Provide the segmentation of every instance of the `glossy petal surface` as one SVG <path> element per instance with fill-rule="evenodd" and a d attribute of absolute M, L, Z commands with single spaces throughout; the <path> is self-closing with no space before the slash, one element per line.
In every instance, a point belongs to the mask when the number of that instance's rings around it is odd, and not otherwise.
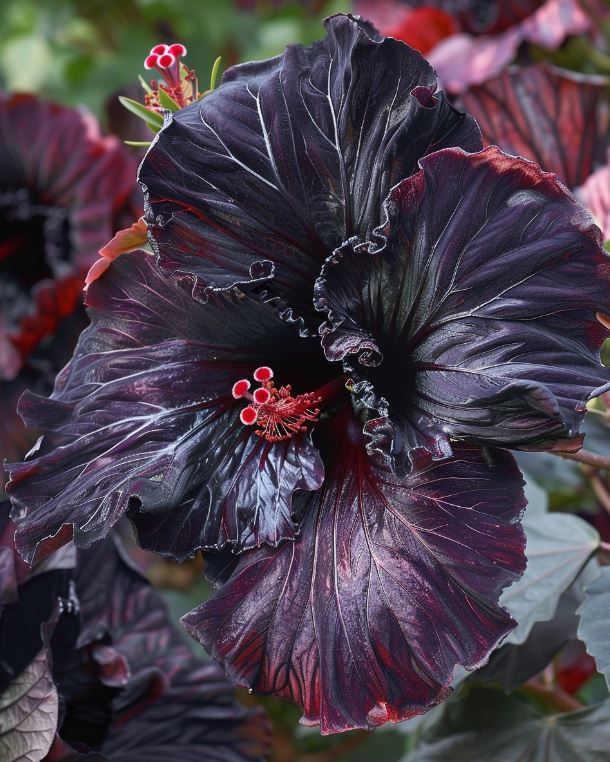
<path fill-rule="evenodd" d="M 296 528 L 290 509 L 293 490 L 318 488 L 324 476 L 321 461 L 307 434 L 273 445 L 260 439 L 238 421 L 242 403 L 230 396 L 233 382 L 278 357 L 289 367 L 294 352 L 305 367 L 311 352 L 320 353 L 316 342 L 299 338 L 294 327 L 279 319 L 273 306 L 235 294 L 220 295 L 213 304 L 201 305 L 160 275 L 148 253 L 134 252 L 119 257 L 104 276 L 91 285 L 87 294 L 92 325 L 82 336 L 72 361 L 60 375 L 51 399 L 26 395 L 19 409 L 27 423 L 49 432 L 31 459 L 12 468 L 11 492 L 20 522 L 16 543 L 28 558 L 40 557 L 72 537 L 81 548 L 104 536 L 128 508 L 137 527 L 141 523 L 148 547 L 182 558 L 193 554 L 199 547 L 217 547 L 225 543 L 250 546 L 292 535 Z"/>
<path fill-rule="evenodd" d="M 147 219 L 162 267 L 169 273 L 184 273 L 195 279 L 195 295 L 204 299 L 206 287 L 222 287 L 273 276 L 272 289 L 300 313 L 311 313 L 312 285 L 325 258 L 350 235 L 367 233 L 380 222 L 382 201 L 394 184 L 416 170 L 418 158 L 441 147 L 458 145 L 472 151 L 480 146 L 479 130 L 470 118 L 453 110 L 442 95 L 435 96 L 435 73 L 420 55 L 395 39 L 379 39 L 372 27 L 347 16 L 334 16 L 326 22 L 328 37 L 306 49 L 290 45 L 281 57 L 228 69 L 220 86 L 202 100 L 168 118 L 168 122 L 144 159 L 139 176 L 147 191 Z"/>
<path fill-rule="evenodd" d="M 244 553 L 231 577 L 213 598 L 183 618 L 184 625 L 226 668 L 231 679 L 254 690 L 294 701 L 304 708 L 303 724 L 320 724 L 323 734 L 360 727 L 367 728 L 419 714 L 446 697 L 455 664 L 471 668 L 485 661 L 491 649 L 514 627 L 514 621 L 496 604 L 501 589 L 517 578 L 524 568 L 524 537 L 517 520 L 524 505 L 521 477 L 510 454 L 460 447 L 453 460 L 438 464 L 422 451 L 417 455 L 417 473 L 400 482 L 387 468 L 374 465 L 364 448 L 356 421 L 335 423 L 333 465 L 323 488 L 308 501 L 301 539 L 274 550 L 266 548 Z"/>
<path fill-rule="evenodd" d="M 607 82 L 606 77 L 581 75 L 544 64 L 538 64 L 526 67 L 515 67 L 482 85 L 471 88 L 461 96 L 464 106 L 476 119 L 481 128 L 485 144 L 499 146 L 503 151 L 536 161 L 546 171 L 555 172 L 565 184 L 572 188 L 585 182 L 602 156 L 608 128 L 605 97 Z"/>
<path fill-rule="evenodd" d="M 535 164 L 509 157 L 493 147 L 473 156 L 452 148 L 422 160 L 422 172 L 393 189 L 386 205 L 388 220 L 376 233 L 378 244 L 347 244 L 329 260 L 316 287 L 318 308 L 328 312 L 329 320 L 322 329 L 324 347 L 330 360 L 345 360 L 349 371 L 367 385 L 361 401 L 380 415 L 366 424 L 374 439 L 390 438 L 380 449 L 391 450 L 401 471 L 411 447 L 426 446 L 437 458 L 451 454 L 450 440 L 465 439 L 489 445 L 526 449 L 579 448 L 578 430 L 588 398 L 608 382 L 609 372 L 599 364 L 599 349 L 607 332 L 595 316 L 610 299 L 610 260 L 601 247 L 599 233 L 588 214 L 551 174 L 541 172 Z M 384 424 L 388 404 L 391 427 Z"/>

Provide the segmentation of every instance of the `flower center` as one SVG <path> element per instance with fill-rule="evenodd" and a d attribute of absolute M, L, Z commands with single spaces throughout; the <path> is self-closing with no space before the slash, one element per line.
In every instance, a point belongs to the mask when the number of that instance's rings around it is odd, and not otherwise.
<path fill-rule="evenodd" d="M 250 394 L 251 382 L 247 379 L 238 380 L 232 387 L 232 394 L 235 399 L 246 399 L 251 403 L 240 412 L 240 420 L 245 425 L 256 425 L 256 434 L 270 442 L 286 441 L 298 433 L 307 432 L 307 425 L 316 422 L 320 414 L 320 410 L 317 406 L 324 400 L 324 395 L 317 392 L 310 392 L 293 396 L 291 385 L 276 387 L 273 380 L 273 370 L 267 366 L 261 366 L 254 373 L 254 380 L 262 384 Z"/>

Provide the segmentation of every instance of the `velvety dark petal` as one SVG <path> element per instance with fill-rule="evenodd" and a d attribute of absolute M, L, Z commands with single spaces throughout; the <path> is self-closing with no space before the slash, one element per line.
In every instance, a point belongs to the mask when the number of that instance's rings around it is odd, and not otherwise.
<path fill-rule="evenodd" d="M 328 440 L 335 449 L 329 455 L 332 465 L 324 487 L 307 500 L 301 539 L 274 550 L 267 548 L 242 553 L 236 571 L 213 598 L 183 618 L 185 626 L 227 669 L 229 676 L 241 685 L 299 703 L 304 709 L 303 724 L 320 724 L 322 733 L 373 727 L 419 714 L 447 696 L 455 664 L 471 668 L 484 662 L 490 652 L 514 626 L 512 618 L 496 603 L 501 590 L 524 571 L 524 535 L 517 522 L 524 505 L 521 476 L 510 454 L 459 446 L 454 459 L 437 464 L 421 449 L 417 454 L 417 470 L 405 480 L 398 480 L 388 468 L 374 465 L 364 447 L 358 423 L 343 416 L 334 421 Z"/>
<path fill-rule="evenodd" d="M 243 435 L 233 438 L 230 452 L 223 446 L 223 457 L 205 485 L 198 487 L 205 495 L 203 504 L 200 496 L 191 494 L 182 504 L 162 513 L 154 512 L 140 512 L 131 514 L 141 542 L 151 550 L 163 553 L 173 552 L 180 547 L 218 547 L 227 544 L 239 547 L 251 547 L 264 543 L 276 545 L 283 539 L 296 536 L 299 528 L 298 518 L 293 515 L 292 498 L 294 490 L 316 490 L 323 481 L 323 465 L 309 435 L 302 434 L 285 441 L 271 444 L 245 430 Z M 202 513 L 203 505 L 215 506 L 209 513 L 204 525 L 196 517 Z M 220 444 L 224 435 L 220 429 L 213 436 Z"/>
<path fill-rule="evenodd" d="M 322 462 L 306 433 L 286 443 L 269 444 L 240 422 L 239 413 L 245 404 L 230 395 L 234 381 L 251 376 L 256 366 L 276 363 L 276 370 L 289 369 L 295 356 L 305 369 L 320 352 L 315 340 L 300 339 L 294 327 L 279 319 L 273 306 L 232 293 L 217 297 L 214 302 L 203 306 L 159 274 L 152 257 L 141 251 L 120 256 L 104 276 L 90 285 L 87 298 L 92 324 L 82 336 L 72 361 L 59 375 L 51 399 L 25 394 L 19 409 L 27 424 L 48 432 L 26 463 L 12 466 L 11 493 L 19 521 L 17 542 L 27 559 L 38 558 L 72 538 L 82 548 L 103 537 L 128 509 L 137 526 L 142 525 L 145 542 L 156 550 L 183 558 L 192 554 L 200 547 L 217 547 L 226 542 L 249 546 L 293 536 L 296 527 L 291 515 L 291 495 L 295 489 L 317 489 L 323 478 Z"/>
<path fill-rule="evenodd" d="M 77 645 L 83 654 L 89 653 L 98 666 L 98 678 L 103 686 L 84 681 L 74 684 L 74 668 L 68 658 L 56 678 L 67 707 L 56 752 L 56 759 L 71 758 L 69 745 L 88 744 L 101 750 L 101 758 L 118 762 L 122 760 L 176 760 L 180 762 L 203 759 L 233 762 L 262 759 L 269 746 L 270 726 L 260 708 L 247 710 L 236 702 L 231 687 L 217 665 L 197 659 L 182 635 L 171 625 L 162 598 L 134 568 L 118 539 L 114 537 L 98 544 L 91 550 L 80 552 L 76 582 L 81 603 L 82 626 Z M 100 716 L 107 724 L 98 730 L 97 744 L 93 744 L 91 722 Z"/>
<path fill-rule="evenodd" d="M 570 188 L 579 185 L 587 178 L 603 155 L 608 125 L 605 117 L 607 81 L 605 77 L 577 74 L 541 63 L 526 67 L 515 67 L 482 85 L 470 88 L 462 96 L 463 105 L 478 120 L 486 145 L 495 144 L 506 152 L 535 160 L 545 171 L 554 171 Z"/>
<path fill-rule="evenodd" d="M 326 256 L 352 234 L 365 234 L 380 222 L 382 202 L 391 186 L 416 170 L 418 158 L 441 147 L 458 145 L 472 151 L 480 147 L 480 135 L 474 121 L 452 109 L 442 94 L 436 95 L 435 73 L 421 56 L 395 39 L 379 39 L 370 26 L 341 14 L 326 21 L 327 38 L 306 49 L 292 44 L 283 55 L 270 60 L 233 67 L 224 74 L 221 86 L 203 99 L 167 118 L 167 123 L 147 154 L 138 176 L 147 193 L 147 217 L 154 246 L 165 271 L 195 277 L 195 295 L 204 299 L 206 287 L 224 287 L 274 274 L 273 289 L 301 313 L 311 311 L 312 284 Z"/>
<path fill-rule="evenodd" d="M 543 173 L 535 164 L 507 156 L 493 146 L 475 155 L 451 148 L 421 160 L 422 172 L 393 189 L 386 206 L 388 220 L 376 233 L 377 244 L 347 244 L 330 258 L 316 286 L 318 308 L 327 311 L 330 319 L 322 329 L 325 350 L 330 360 L 344 359 L 355 379 L 364 379 L 366 395 L 356 394 L 371 409 L 370 418 L 389 416 L 394 432 L 388 431 L 388 421 L 371 420 L 367 426 L 389 438 L 398 467 L 405 467 L 410 447 L 424 446 L 439 457 L 450 453 L 450 440 L 466 439 L 485 444 L 525 449 L 579 448 L 578 431 L 587 400 L 608 382 L 610 372 L 599 364 L 599 349 L 607 333 L 595 314 L 606 309 L 610 298 L 610 260 L 601 247 L 599 232 L 590 217 L 551 173 Z"/>

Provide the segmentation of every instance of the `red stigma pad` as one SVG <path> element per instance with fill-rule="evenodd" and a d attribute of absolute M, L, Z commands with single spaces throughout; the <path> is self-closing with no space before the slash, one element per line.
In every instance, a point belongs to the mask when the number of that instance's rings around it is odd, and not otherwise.
<path fill-rule="evenodd" d="M 150 54 L 153 55 L 160 55 L 158 56 L 165 54 L 168 50 L 168 46 L 164 44 L 158 44 L 151 49 Z"/>
<path fill-rule="evenodd" d="M 268 402 L 271 396 L 271 394 L 268 389 L 264 388 L 259 388 L 254 391 L 253 396 L 256 403 L 259 404 L 264 404 Z"/>
<path fill-rule="evenodd" d="M 187 52 L 186 48 L 183 44 L 175 43 L 168 47 L 169 48 L 167 52 L 173 55 L 178 58 L 185 56 Z"/>
<path fill-rule="evenodd" d="M 273 377 L 273 371 L 270 367 L 266 366 L 261 366 L 255 370 L 254 375 L 254 379 L 259 382 L 270 381 Z"/>
<path fill-rule="evenodd" d="M 239 399 L 245 396 L 249 390 L 251 385 L 247 379 L 241 379 L 234 384 L 232 388 L 232 395 L 235 399 Z"/>
<path fill-rule="evenodd" d="M 176 57 L 169 53 L 165 53 L 158 57 L 158 67 L 165 69 L 172 67 L 176 62 Z"/>
<path fill-rule="evenodd" d="M 240 419 L 243 425 L 252 425 L 256 422 L 257 418 L 257 412 L 255 408 L 249 405 L 240 412 Z"/>

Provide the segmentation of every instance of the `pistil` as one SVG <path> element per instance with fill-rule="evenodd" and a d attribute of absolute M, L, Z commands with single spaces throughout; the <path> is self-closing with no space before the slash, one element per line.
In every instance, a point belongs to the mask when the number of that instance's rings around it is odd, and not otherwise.
<path fill-rule="evenodd" d="M 241 411 L 240 420 L 245 425 L 256 425 L 255 433 L 269 442 L 285 441 L 297 434 L 306 432 L 309 426 L 317 421 L 321 412 L 320 404 L 324 403 L 329 404 L 336 396 L 338 389 L 345 389 L 345 382 L 343 378 L 335 380 L 315 391 L 293 396 L 291 384 L 279 387 L 275 387 L 273 370 L 267 366 L 261 366 L 254 371 L 254 379 L 262 385 L 250 393 L 251 385 L 249 379 L 241 379 L 232 386 L 232 396 L 236 399 L 246 399 L 250 404 Z"/>

